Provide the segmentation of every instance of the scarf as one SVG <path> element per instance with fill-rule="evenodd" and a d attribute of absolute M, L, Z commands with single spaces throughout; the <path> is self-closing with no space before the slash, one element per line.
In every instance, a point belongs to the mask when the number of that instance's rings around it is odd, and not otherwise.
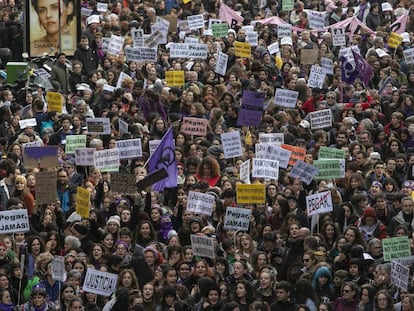
<path fill-rule="evenodd" d="M 10 311 L 14 310 L 14 307 L 16 307 L 12 304 L 7 304 L 0 302 L 0 310 L 5 311 Z"/>
<path fill-rule="evenodd" d="M 359 6 L 358 18 L 361 22 L 363 19 L 365 10 L 367 9 L 368 4 L 366 3 L 364 4 Z"/>
<path fill-rule="evenodd" d="M 168 240 L 168 234 L 173 228 L 173 227 L 170 216 L 168 215 L 163 215 L 160 222 L 160 233 L 162 237 L 164 240 Z"/>
<path fill-rule="evenodd" d="M 34 310 L 35 311 L 44 311 L 46 308 L 47 307 L 47 303 L 46 302 L 43 306 L 39 307 L 37 307 L 33 306 Z"/>

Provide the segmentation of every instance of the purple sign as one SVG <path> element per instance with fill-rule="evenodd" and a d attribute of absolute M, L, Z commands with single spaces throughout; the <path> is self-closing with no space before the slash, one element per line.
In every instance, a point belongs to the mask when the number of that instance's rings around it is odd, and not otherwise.
<path fill-rule="evenodd" d="M 27 168 L 50 168 L 58 166 L 58 146 L 45 146 L 43 147 L 28 147 L 24 148 L 23 159 L 24 159 L 24 163 Z"/>
<path fill-rule="evenodd" d="M 248 91 L 244 91 L 243 94 L 241 106 L 238 117 L 237 124 L 241 126 L 258 126 L 261 120 L 263 112 L 263 106 L 265 98 L 265 93 L 260 92 Z"/>

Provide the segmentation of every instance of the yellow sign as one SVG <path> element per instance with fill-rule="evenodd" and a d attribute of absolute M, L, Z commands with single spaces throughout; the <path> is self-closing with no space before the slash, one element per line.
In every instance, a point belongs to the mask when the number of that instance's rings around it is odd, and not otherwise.
<path fill-rule="evenodd" d="M 183 0 L 183 4 L 186 4 L 191 2 L 191 0 Z"/>
<path fill-rule="evenodd" d="M 251 47 L 249 43 L 236 41 L 234 42 L 235 52 L 235 56 L 238 57 L 243 57 L 250 58 L 251 56 Z"/>
<path fill-rule="evenodd" d="M 59 113 L 62 113 L 62 110 L 63 98 L 61 94 L 56 92 L 47 92 L 46 98 L 47 100 L 48 106 L 48 110 L 51 111 L 55 111 Z"/>
<path fill-rule="evenodd" d="M 265 198 L 266 194 L 265 185 L 263 184 L 239 184 L 236 186 L 237 194 L 237 199 L 236 197 L 237 204 L 264 204 L 265 202 Z"/>
<path fill-rule="evenodd" d="M 388 42 L 388 46 L 392 48 L 396 48 L 402 43 L 403 37 L 397 33 L 391 32 L 389 38 Z"/>
<path fill-rule="evenodd" d="M 184 86 L 185 82 L 184 73 L 184 71 L 166 71 L 165 74 L 166 79 L 166 83 L 168 87 L 179 86 Z"/>
<path fill-rule="evenodd" d="M 89 218 L 90 214 L 90 207 L 89 209 L 90 203 L 90 192 L 86 189 L 81 187 L 77 187 L 76 202 L 76 212 L 84 218 Z"/>

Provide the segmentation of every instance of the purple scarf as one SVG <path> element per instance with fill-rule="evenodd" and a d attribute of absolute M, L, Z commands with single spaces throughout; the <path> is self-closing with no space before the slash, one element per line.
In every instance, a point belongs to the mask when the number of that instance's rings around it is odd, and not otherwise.
<path fill-rule="evenodd" d="M 161 217 L 160 224 L 160 233 L 162 237 L 164 240 L 168 240 L 168 234 L 173 228 L 173 227 L 170 216 L 169 215 L 165 215 Z"/>

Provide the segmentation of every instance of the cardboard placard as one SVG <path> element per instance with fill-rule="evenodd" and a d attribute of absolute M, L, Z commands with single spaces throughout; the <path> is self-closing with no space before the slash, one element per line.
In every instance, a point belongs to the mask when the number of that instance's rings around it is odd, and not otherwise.
<path fill-rule="evenodd" d="M 237 204 L 264 204 L 265 202 L 266 192 L 265 185 L 263 184 L 238 184 L 236 185 L 236 189 L 237 199 L 236 197 Z"/>
<path fill-rule="evenodd" d="M 134 174 L 118 173 L 112 173 L 111 176 L 111 191 L 115 193 L 119 193 L 129 195 L 135 195 L 137 192 L 136 182 L 136 178 Z"/>
<path fill-rule="evenodd" d="M 36 195 L 36 205 L 51 204 L 55 202 L 57 198 L 57 173 L 53 171 L 52 172 L 46 171 L 40 171 L 35 175 L 36 177 L 35 191 Z"/>
<path fill-rule="evenodd" d="M 20 232 L 26 232 L 30 231 L 30 227 L 28 213 L 27 209 L 19 209 L 15 210 L 4 211 L 0 212 L 0 234 L 6 234 Z"/>

